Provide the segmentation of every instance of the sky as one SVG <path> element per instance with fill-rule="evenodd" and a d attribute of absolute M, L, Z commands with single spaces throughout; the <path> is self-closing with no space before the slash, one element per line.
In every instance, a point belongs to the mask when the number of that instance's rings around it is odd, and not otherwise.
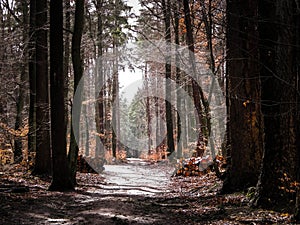
<path fill-rule="evenodd" d="M 136 93 L 137 89 L 135 86 L 139 86 L 139 80 L 143 79 L 142 78 L 142 71 L 138 69 L 135 69 L 135 71 L 131 71 L 127 68 L 125 68 L 125 71 L 120 71 L 119 75 L 120 89 L 120 93 L 123 93 L 123 96 L 127 98 L 129 101 L 132 99 L 134 94 Z M 139 0 L 127 0 L 127 3 L 128 5 L 133 7 L 132 10 L 133 13 L 138 14 L 139 14 L 139 9 L 141 8 L 139 4 Z M 132 22 L 134 21 L 130 21 L 128 22 Z"/>

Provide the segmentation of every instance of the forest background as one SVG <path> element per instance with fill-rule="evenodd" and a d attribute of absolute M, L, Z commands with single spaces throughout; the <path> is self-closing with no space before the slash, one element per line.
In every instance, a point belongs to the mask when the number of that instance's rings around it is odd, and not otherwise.
<path fill-rule="evenodd" d="M 53 176 L 49 190 L 69 190 L 74 188 L 78 153 L 98 159 L 97 165 L 102 165 L 104 161 L 119 160 L 126 156 L 145 157 L 159 160 L 167 156 L 175 158 L 210 155 L 214 162 L 217 154 L 226 160 L 227 170 L 217 175 L 224 180 L 221 193 L 233 192 L 256 186 L 252 205 L 274 208 L 287 208 L 295 213 L 295 219 L 299 221 L 299 156 L 300 150 L 299 57 L 300 5 L 299 0 L 255 1 L 224 0 L 174 1 L 170 0 L 152 1 L 141 1 L 139 16 L 135 14 L 126 2 L 119 0 L 70 1 L 66 0 L 14 1 L 2 0 L 0 4 L 0 97 L 1 155 L 13 153 L 14 163 L 28 163 L 28 157 L 35 158 L 33 174 L 38 175 L 47 174 Z M 164 63 L 146 62 L 137 68 L 124 62 L 118 49 L 126 43 L 164 39 L 166 53 L 172 44 L 188 48 L 188 66 L 193 78 L 197 76 L 197 62 L 202 61 L 211 72 L 209 81 L 217 82 L 225 102 L 219 104 L 226 106 L 226 120 L 219 121 L 220 129 L 214 130 L 210 126 L 215 118 L 211 114 L 209 95 L 197 81 L 180 69 L 183 62 L 178 56 L 173 60 L 167 54 Z M 83 103 L 78 113 L 72 113 L 73 95 L 85 71 L 96 64 L 97 70 L 90 79 L 95 84 L 105 84 L 99 92 L 91 93 L 94 109 Z M 133 99 L 134 104 L 128 104 L 120 92 L 119 75 L 121 70 L 141 70 L 143 85 Z M 165 100 L 174 87 L 167 82 L 160 84 L 158 78 L 171 79 L 186 91 L 193 101 L 190 106 L 182 100 L 176 102 L 176 107 Z M 132 136 L 148 139 L 147 148 L 141 150 L 137 147 L 130 149 L 119 141 L 121 135 L 132 140 Z M 78 136 L 71 127 L 75 124 L 81 124 L 87 131 L 78 143 Z M 163 98 L 151 97 L 139 99 L 139 95 L 144 95 L 150 90 L 160 93 Z M 225 140 L 213 140 L 215 132 L 220 132 L 226 126 Z M 109 53 L 115 56 L 110 61 L 96 60 Z M 162 118 L 152 130 L 150 124 L 152 118 Z M 95 122 L 94 133 L 88 125 L 87 119 Z M 125 117 L 135 126 L 121 124 Z M 178 117 L 178 111 L 184 112 L 185 118 Z M 88 113 L 93 111 L 96 116 L 92 119 Z M 124 116 L 121 109 L 131 112 Z M 86 109 L 85 118 L 79 114 Z M 135 18 L 135 23 L 128 22 L 130 18 Z M 208 150 L 208 143 L 213 143 Z M 127 128 L 121 132 L 121 127 Z"/>

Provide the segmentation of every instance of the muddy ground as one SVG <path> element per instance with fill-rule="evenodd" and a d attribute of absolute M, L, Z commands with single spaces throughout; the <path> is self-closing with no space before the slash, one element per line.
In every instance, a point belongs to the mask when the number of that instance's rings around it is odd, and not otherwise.
<path fill-rule="evenodd" d="M 277 212 L 259 209 L 253 209 L 248 206 L 249 200 L 246 193 L 239 193 L 228 195 L 217 195 L 222 183 L 211 173 L 198 177 L 171 177 L 173 168 L 165 163 L 158 163 L 152 164 L 138 160 L 131 160 L 130 162 L 118 165 L 106 165 L 103 174 L 78 174 L 78 186 L 74 192 L 61 193 L 47 191 L 50 180 L 31 176 L 24 168 L 16 166 L 8 168 L 0 174 L 0 224 L 44 224 L 57 225 L 64 224 L 68 225 L 79 224 L 98 224 L 109 225 L 138 224 L 142 225 L 151 224 L 163 225 L 168 224 L 174 225 L 197 224 L 290 224 L 291 215 L 285 212 Z"/>

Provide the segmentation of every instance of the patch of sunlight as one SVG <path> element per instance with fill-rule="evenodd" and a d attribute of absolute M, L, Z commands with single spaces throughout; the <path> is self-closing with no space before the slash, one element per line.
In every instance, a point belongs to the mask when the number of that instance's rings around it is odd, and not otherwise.
<path fill-rule="evenodd" d="M 71 223 L 70 219 L 60 219 L 48 218 L 47 223 L 51 224 L 52 225 L 56 225 L 67 224 L 71 224 Z"/>
<path fill-rule="evenodd" d="M 28 213 L 29 216 L 42 220 L 44 220 L 46 224 L 55 225 L 60 225 L 64 224 L 65 225 L 72 224 L 70 219 L 60 218 L 48 218 L 51 216 L 48 214 L 40 214 L 32 213 Z"/>
<path fill-rule="evenodd" d="M 153 196 L 160 193 L 164 193 L 168 191 L 150 187 L 133 186 L 119 185 L 115 184 L 117 185 L 105 186 L 103 186 L 102 189 L 99 189 L 87 190 L 88 193 L 99 194 L 110 194 L 114 195 L 119 194 L 133 195 L 148 196 Z"/>
<path fill-rule="evenodd" d="M 152 217 L 152 216 L 150 217 L 146 216 L 142 217 L 134 215 L 124 215 L 116 214 L 110 211 L 108 210 L 110 209 L 100 209 L 98 210 L 94 210 L 84 211 L 81 213 L 86 214 L 93 214 L 103 216 L 107 218 L 123 220 L 130 223 L 147 224 L 152 224 L 157 221 L 157 220 Z"/>

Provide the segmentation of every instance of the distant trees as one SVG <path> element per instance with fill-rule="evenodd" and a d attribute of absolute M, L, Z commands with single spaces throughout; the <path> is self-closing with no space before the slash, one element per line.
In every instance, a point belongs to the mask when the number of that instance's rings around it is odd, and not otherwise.
<path fill-rule="evenodd" d="M 222 71 L 224 63 L 223 50 L 219 47 L 222 42 L 222 37 L 217 36 L 217 32 L 222 31 L 223 21 L 222 12 L 224 4 L 222 1 L 203 1 L 199 2 L 179 1 L 150 1 L 141 1 L 141 14 L 138 19 L 138 23 L 134 28 L 141 40 L 165 39 L 167 42 L 176 43 L 177 47 L 171 50 L 176 52 L 180 46 L 188 46 L 190 52 L 187 64 L 182 57 L 177 57 L 174 61 L 170 61 L 166 56 L 166 68 L 156 62 L 147 62 L 149 70 L 148 74 L 149 78 L 148 81 L 150 89 L 155 88 L 151 82 L 156 77 L 160 77 L 162 73 L 167 78 L 176 82 L 178 86 L 184 89 L 193 100 L 193 106 L 187 106 L 183 99 L 178 98 L 176 106 L 171 107 L 167 105 L 162 109 L 166 115 L 166 123 L 162 125 L 166 127 L 168 137 L 165 144 L 168 152 L 173 152 L 172 148 L 174 142 L 174 152 L 181 158 L 183 149 L 191 149 L 191 145 L 195 145 L 192 150 L 197 157 L 203 155 L 207 139 L 210 134 L 209 110 L 208 97 L 209 93 L 203 91 L 198 83 L 200 78 L 199 63 L 205 62 L 205 68 L 211 68 L 216 79 L 221 80 Z M 158 87 L 166 92 L 169 98 L 173 94 L 172 99 L 177 98 L 177 94 L 172 92 L 170 86 Z M 196 121 L 187 115 L 194 114 L 194 109 L 196 112 Z M 183 113 L 185 118 L 179 118 L 179 114 L 176 114 L 176 110 Z M 184 66 L 188 71 L 180 71 Z M 195 132 L 190 131 L 196 131 L 199 136 L 195 137 Z M 160 105 L 150 101 L 150 104 Z M 166 53 L 170 50 L 166 48 Z M 153 111 L 152 116 L 156 113 Z"/>
<path fill-rule="evenodd" d="M 177 57 L 173 63 L 169 54 L 162 63 L 148 61 L 143 65 L 144 87 L 138 91 L 131 105 L 126 107 L 128 120 L 137 126 L 127 127 L 136 137 L 148 136 L 147 153 L 176 152 L 177 157 L 186 156 L 187 149 L 192 149 L 195 156 L 205 155 L 212 132 L 211 123 L 218 118 L 212 116 L 209 102 L 212 95 L 193 79 L 199 76 L 196 66 L 198 61 L 204 62 L 203 67 L 211 72 L 210 79 L 214 78 L 226 95 L 228 114 L 226 147 L 221 150 L 221 143 L 215 148 L 227 156 L 228 168 L 222 190 L 223 193 L 243 190 L 256 185 L 256 191 L 253 206 L 296 208 L 295 219 L 299 220 L 299 210 L 300 113 L 299 74 L 300 47 L 299 1 L 278 0 L 274 1 L 227 1 L 227 21 L 225 21 L 225 0 L 177 1 L 171 0 L 151 1 L 141 1 L 141 14 L 134 26 L 128 24 L 130 9 L 122 0 L 97 0 L 89 1 L 77 0 L 74 5 L 68 0 L 63 10 L 63 0 L 50 0 L 50 6 L 46 0 L 20 1 L 0 1 L 0 130 L 0 147 L 13 147 L 16 161 L 21 160 L 25 145 L 24 138 L 28 132 L 28 151 L 36 153 L 35 175 L 45 174 L 54 176 L 49 190 L 73 190 L 76 180 L 76 161 L 79 150 L 85 149 L 85 155 L 101 157 L 108 153 L 112 157 L 117 157 L 122 147 L 120 143 L 120 106 L 125 105 L 119 95 L 119 71 L 123 68 L 121 55 L 117 48 L 127 41 L 129 37 L 125 28 L 136 31 L 138 40 L 164 39 L 167 43 L 165 51 L 178 50 L 182 45 L 189 48 L 187 71 L 180 70 L 185 59 Z M 84 126 L 86 134 L 79 137 L 80 143 L 75 143 L 75 134 L 66 130 L 69 122 L 68 106 L 72 103 L 71 98 L 83 74 L 83 70 L 93 64 L 97 71 L 88 70 L 86 100 L 94 100 L 91 108 L 86 101 L 82 108 L 86 114 L 84 118 L 73 114 L 73 121 Z M 173 85 L 161 82 L 161 78 L 174 80 L 178 87 L 184 89 L 192 99 L 192 103 L 180 98 Z M 175 106 L 158 97 L 148 97 L 149 90 L 154 90 L 166 98 L 170 96 L 177 101 Z M 95 118 L 89 118 L 90 111 L 95 111 Z M 95 121 L 95 127 L 89 127 L 89 121 Z M 102 57 L 106 54 L 115 55 L 109 59 Z M 197 119 L 190 117 L 196 110 Z M 176 43 L 176 49 L 171 49 L 171 43 Z M 147 99 L 139 99 L 140 95 L 147 95 Z M 99 137 L 95 143 L 89 137 Z M 71 53 L 73 68 L 69 65 Z M 161 118 L 150 124 L 152 118 Z M 181 118 L 176 111 L 183 111 Z M 167 132 L 167 139 L 160 138 Z M 196 130 L 200 136 L 196 135 L 191 131 Z M 51 140 L 49 134 L 51 121 Z M 224 121 L 219 121 L 221 128 Z M 50 15 L 50 31 L 48 24 Z M 67 156 L 68 143 L 70 148 Z M 101 86 L 100 92 L 96 86 Z"/>
<path fill-rule="evenodd" d="M 27 75 L 28 71 L 27 62 L 27 55 L 28 47 L 26 44 L 28 37 L 27 27 L 28 23 L 28 7 L 27 2 L 18 2 L 2 1 L 0 4 L 0 35 L 1 39 L 0 44 L 0 80 L 1 84 L 0 93 L 1 97 L 0 104 L 0 145 L 2 149 L 6 149 L 11 148 L 14 152 L 14 159 L 16 163 L 22 161 L 22 148 L 25 143 L 26 133 L 26 113 L 23 111 L 26 109 L 27 101 L 26 97 L 27 91 Z"/>

